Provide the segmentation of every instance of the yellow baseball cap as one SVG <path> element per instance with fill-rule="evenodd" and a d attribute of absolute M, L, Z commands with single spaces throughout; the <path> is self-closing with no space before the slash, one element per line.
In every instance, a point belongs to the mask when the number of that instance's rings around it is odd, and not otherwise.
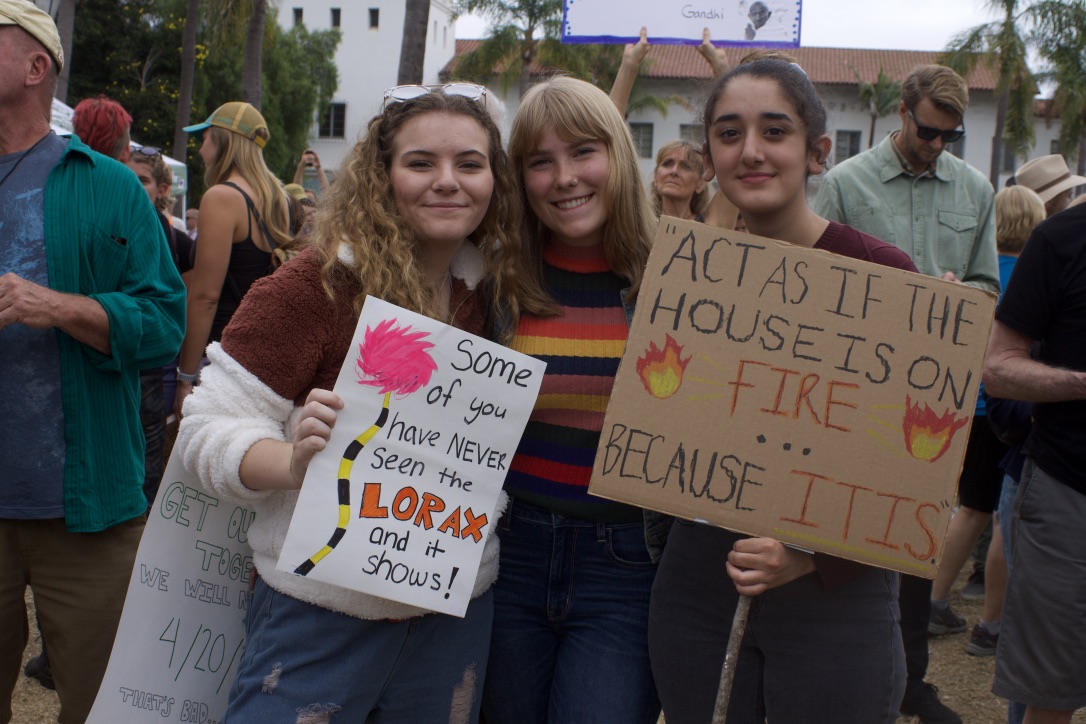
<path fill-rule="evenodd" d="M 205 122 L 186 127 L 182 130 L 188 133 L 200 132 L 211 126 L 219 127 L 239 134 L 255 142 L 260 148 L 264 148 L 270 137 L 270 133 L 264 118 L 256 108 L 248 103 L 235 101 L 224 104 L 215 110 Z"/>
<path fill-rule="evenodd" d="M 41 43 L 57 64 L 58 73 L 63 67 L 64 61 L 63 50 L 57 28 L 51 16 L 27 0 L 0 0 L 0 26 L 7 26 L 16 25 L 20 27 Z"/>

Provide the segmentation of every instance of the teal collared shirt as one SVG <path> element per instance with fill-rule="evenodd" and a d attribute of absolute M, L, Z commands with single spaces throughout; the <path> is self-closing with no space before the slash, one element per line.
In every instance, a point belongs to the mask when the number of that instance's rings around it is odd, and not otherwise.
<path fill-rule="evenodd" d="M 57 329 L 61 369 L 61 390 L 66 447 L 64 498 L 66 527 L 72 532 L 96 532 L 144 513 L 147 504 L 142 491 L 144 472 L 144 441 L 139 415 L 139 370 L 167 364 L 178 352 L 185 328 L 185 289 L 172 260 L 162 227 L 136 175 L 122 164 L 94 152 L 73 135 L 60 161 L 50 172 L 44 194 L 44 230 L 50 289 L 90 297 L 103 306 L 109 321 L 111 355 L 103 355 Z"/>
<path fill-rule="evenodd" d="M 828 172 L 814 201 L 814 210 L 822 217 L 847 224 L 895 245 L 909 255 L 921 273 L 939 277 L 949 270 L 966 284 L 997 293 L 1000 289 L 995 235 L 994 192 L 988 180 L 978 171 L 946 151 L 937 158 L 934 174 L 910 175 L 906 173 L 894 148 L 892 133 L 874 148 L 845 161 Z"/>

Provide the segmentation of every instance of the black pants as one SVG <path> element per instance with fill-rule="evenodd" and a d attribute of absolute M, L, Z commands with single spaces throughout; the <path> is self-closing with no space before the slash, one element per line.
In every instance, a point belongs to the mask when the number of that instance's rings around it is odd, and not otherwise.
<path fill-rule="evenodd" d="M 140 409 L 140 419 L 145 439 L 145 475 L 143 489 L 149 506 L 153 503 L 164 471 L 164 446 L 166 430 L 166 415 L 162 371 L 161 367 L 140 371 L 141 400 Z"/>
<path fill-rule="evenodd" d="M 901 574 L 899 599 L 901 635 L 905 652 L 907 681 L 906 695 L 925 679 L 929 663 L 928 630 L 931 608 L 932 580 L 910 575 Z"/>
<path fill-rule="evenodd" d="M 860 575 L 827 592 L 814 572 L 754 598 L 737 666 L 727 721 L 732 724 L 775 722 L 826 724 L 853 722 L 891 724 L 896 721 L 905 686 L 904 660 L 897 618 L 898 574 L 870 567 Z M 653 586 L 649 624 L 649 646 L 652 668 L 668 724 L 703 724 L 711 718 L 738 594 L 725 569 L 725 558 L 740 535 L 709 526 L 675 521 Z"/>

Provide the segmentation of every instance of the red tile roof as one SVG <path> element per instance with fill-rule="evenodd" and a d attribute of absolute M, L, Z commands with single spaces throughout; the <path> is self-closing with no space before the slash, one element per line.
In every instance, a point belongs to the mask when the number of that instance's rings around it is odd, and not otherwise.
<path fill-rule="evenodd" d="M 861 80 L 873 81 L 877 78 L 880 67 L 894 80 L 903 80 L 916 65 L 936 63 L 939 51 L 924 51 L 802 47 L 788 50 L 816 85 L 857 85 L 857 75 Z M 694 46 L 676 45 L 653 45 L 642 67 L 642 75 L 649 78 L 694 80 L 710 79 L 710 68 Z M 993 72 L 985 66 L 978 65 L 968 79 L 971 90 L 994 90 L 996 77 Z M 451 72 L 458 56 L 476 49 L 481 40 L 456 40 L 456 54 L 443 72 Z M 750 48 L 731 47 L 724 50 L 733 66 Z M 542 74 L 546 69 L 535 63 L 531 69 L 533 74 Z"/>

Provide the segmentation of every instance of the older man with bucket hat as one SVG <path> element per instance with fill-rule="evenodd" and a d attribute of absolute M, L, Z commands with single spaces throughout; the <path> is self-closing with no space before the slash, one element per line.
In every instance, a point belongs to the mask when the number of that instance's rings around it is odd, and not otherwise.
<path fill-rule="evenodd" d="M 1036 192 L 1045 203 L 1046 216 L 1049 217 L 1067 208 L 1071 202 L 1073 189 L 1086 183 L 1086 177 L 1071 174 L 1063 156 L 1058 154 L 1052 154 L 1033 159 L 1022 165 L 1015 174 L 1016 183 Z"/>

